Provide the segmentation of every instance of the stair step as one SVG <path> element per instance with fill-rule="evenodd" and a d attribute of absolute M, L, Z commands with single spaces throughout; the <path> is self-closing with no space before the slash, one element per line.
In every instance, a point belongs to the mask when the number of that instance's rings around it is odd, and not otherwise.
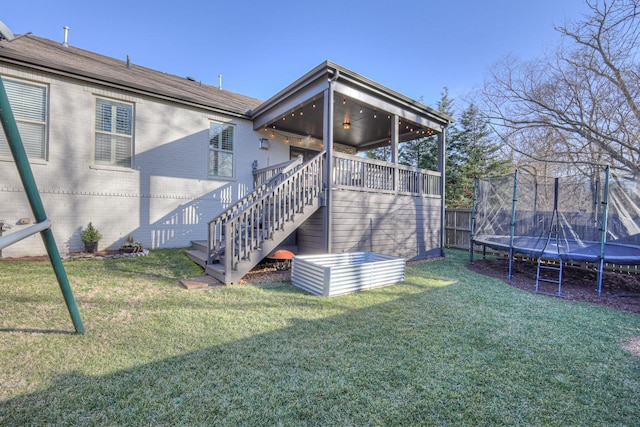
<path fill-rule="evenodd" d="M 226 283 L 225 278 L 225 270 L 223 265 L 219 264 L 208 264 L 205 269 L 205 273 L 215 278 L 223 283 Z"/>
<path fill-rule="evenodd" d="M 205 240 L 192 240 L 191 243 L 191 247 L 193 250 L 197 250 L 201 251 L 205 253 L 207 252 L 208 242 Z"/>
<path fill-rule="evenodd" d="M 191 249 L 186 251 L 186 256 L 194 262 L 202 267 L 206 267 L 207 261 L 207 256 L 206 252 L 202 251 L 196 250 Z"/>

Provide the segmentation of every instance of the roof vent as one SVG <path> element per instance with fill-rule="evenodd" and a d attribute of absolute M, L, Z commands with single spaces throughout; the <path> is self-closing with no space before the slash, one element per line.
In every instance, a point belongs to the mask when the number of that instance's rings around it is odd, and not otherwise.
<path fill-rule="evenodd" d="M 188 76 L 185 78 L 190 81 L 196 81 L 196 79 L 194 77 Z"/>
<path fill-rule="evenodd" d="M 69 29 L 71 29 L 67 26 L 65 26 L 63 27 L 64 31 L 64 40 L 62 45 L 65 47 L 67 47 L 69 46 L 68 41 L 68 37 Z"/>

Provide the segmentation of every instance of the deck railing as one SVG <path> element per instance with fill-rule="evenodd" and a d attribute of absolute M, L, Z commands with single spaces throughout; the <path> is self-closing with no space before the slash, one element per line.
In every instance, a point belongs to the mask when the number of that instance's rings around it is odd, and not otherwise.
<path fill-rule="evenodd" d="M 398 165 L 398 177 L 395 183 L 394 165 L 388 162 L 340 153 L 334 153 L 333 180 L 333 186 L 339 188 L 355 188 L 363 191 L 404 194 L 418 196 L 440 196 L 440 185 L 441 173 L 402 165 Z"/>

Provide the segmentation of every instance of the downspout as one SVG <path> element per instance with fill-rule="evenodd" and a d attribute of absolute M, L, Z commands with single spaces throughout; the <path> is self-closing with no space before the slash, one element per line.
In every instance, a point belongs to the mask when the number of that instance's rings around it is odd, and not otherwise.
<path fill-rule="evenodd" d="M 336 80 L 339 78 L 340 73 L 338 69 L 334 69 L 334 74 L 329 80 L 329 86 L 326 92 L 324 111 L 324 139 L 323 144 L 326 152 L 325 171 L 325 207 L 326 211 L 324 224 L 325 234 L 325 249 L 326 253 L 332 253 L 332 217 L 331 196 L 333 181 L 332 177 L 333 161 L 332 155 L 333 151 L 333 144 L 334 88 Z"/>

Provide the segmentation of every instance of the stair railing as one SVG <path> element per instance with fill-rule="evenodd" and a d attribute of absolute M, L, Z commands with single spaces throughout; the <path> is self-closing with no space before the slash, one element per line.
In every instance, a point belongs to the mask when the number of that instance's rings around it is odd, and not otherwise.
<path fill-rule="evenodd" d="M 272 238 L 275 232 L 284 229 L 286 223 L 293 220 L 297 214 L 302 212 L 305 206 L 313 204 L 320 196 L 323 188 L 324 157 L 327 152 L 323 151 L 299 168 L 284 180 L 233 216 L 224 223 L 224 235 L 230 237 L 225 239 L 225 270 L 228 274 L 235 269 L 240 261 L 250 258 L 252 252 L 260 248 L 264 240 Z"/>
<path fill-rule="evenodd" d="M 298 156 L 297 158 L 285 163 L 276 166 L 280 171 L 276 174 L 272 174 L 269 179 L 250 193 L 237 201 L 237 202 L 219 215 L 208 222 L 208 264 L 212 264 L 214 260 L 224 249 L 223 241 L 224 231 L 224 225 L 228 220 L 251 204 L 284 180 L 296 170 L 302 163 L 302 156 Z"/>
<path fill-rule="evenodd" d="M 300 155 L 290 161 L 267 167 L 254 170 L 253 175 L 254 188 L 258 188 L 264 184 L 268 183 L 279 175 L 286 174 L 302 164 L 304 158 Z"/>

